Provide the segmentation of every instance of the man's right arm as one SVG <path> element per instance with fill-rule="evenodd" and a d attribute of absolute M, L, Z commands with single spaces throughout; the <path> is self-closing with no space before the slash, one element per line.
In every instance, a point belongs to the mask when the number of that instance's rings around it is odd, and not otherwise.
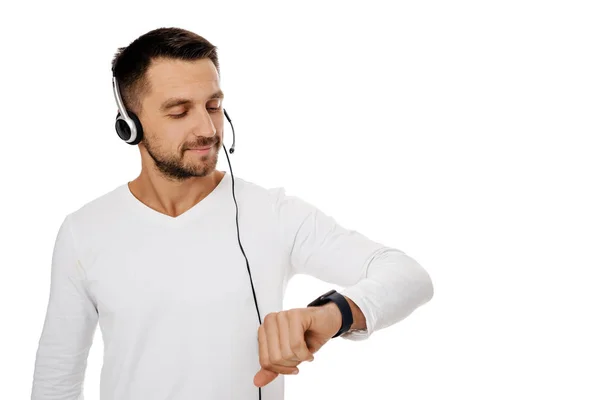
<path fill-rule="evenodd" d="M 71 224 L 71 217 L 67 216 L 60 227 L 56 239 L 52 257 L 50 292 L 45 319 L 36 355 L 31 400 L 77 400 L 81 399 L 88 354 L 91 346 L 98 320 L 97 309 L 85 286 L 85 272 L 77 255 Z"/>

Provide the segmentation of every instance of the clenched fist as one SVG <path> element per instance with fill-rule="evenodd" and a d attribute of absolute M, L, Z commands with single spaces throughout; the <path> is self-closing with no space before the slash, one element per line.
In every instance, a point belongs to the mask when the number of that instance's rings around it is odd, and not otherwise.
<path fill-rule="evenodd" d="M 335 303 L 328 303 L 323 306 L 300 308 L 271 313 L 265 316 L 263 324 L 258 328 L 259 355 L 261 370 L 254 376 L 254 384 L 259 387 L 265 386 L 276 378 L 280 374 L 295 374 L 299 372 L 297 366 L 304 361 L 312 361 L 316 352 L 330 339 L 337 333 L 342 324 L 342 315 Z"/>

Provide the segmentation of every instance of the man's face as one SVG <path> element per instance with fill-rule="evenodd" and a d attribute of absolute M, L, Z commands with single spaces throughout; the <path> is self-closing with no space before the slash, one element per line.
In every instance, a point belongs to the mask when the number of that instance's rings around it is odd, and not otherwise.
<path fill-rule="evenodd" d="M 150 91 L 142 100 L 142 109 L 139 116 L 144 129 L 144 137 L 141 143 L 159 170 L 169 179 L 184 180 L 191 177 L 204 177 L 215 170 L 222 141 L 223 129 L 223 120 L 222 93 L 219 86 L 218 72 L 210 59 L 191 61 L 160 59 L 152 62 L 146 74 L 150 84 Z M 209 146 L 209 150 L 193 150 Z"/>

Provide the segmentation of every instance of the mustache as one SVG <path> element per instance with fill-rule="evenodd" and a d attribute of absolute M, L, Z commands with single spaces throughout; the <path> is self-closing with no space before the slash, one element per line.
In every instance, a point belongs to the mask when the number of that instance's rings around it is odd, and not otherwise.
<path fill-rule="evenodd" d="M 193 143 L 190 143 L 185 146 L 185 149 L 195 148 L 209 146 L 220 144 L 221 140 L 218 136 L 214 136 L 216 137 L 209 138 L 203 137 L 199 137 L 197 141 Z"/>

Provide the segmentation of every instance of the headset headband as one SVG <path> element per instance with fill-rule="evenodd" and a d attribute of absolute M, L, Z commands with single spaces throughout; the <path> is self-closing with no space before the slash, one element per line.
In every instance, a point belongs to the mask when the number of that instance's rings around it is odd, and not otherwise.
<path fill-rule="evenodd" d="M 129 115 L 127 113 L 122 100 L 119 89 L 118 83 L 116 78 L 117 77 L 113 75 L 112 81 L 113 83 L 113 91 L 116 102 L 120 113 L 124 118 L 129 119 L 130 119 Z"/>

